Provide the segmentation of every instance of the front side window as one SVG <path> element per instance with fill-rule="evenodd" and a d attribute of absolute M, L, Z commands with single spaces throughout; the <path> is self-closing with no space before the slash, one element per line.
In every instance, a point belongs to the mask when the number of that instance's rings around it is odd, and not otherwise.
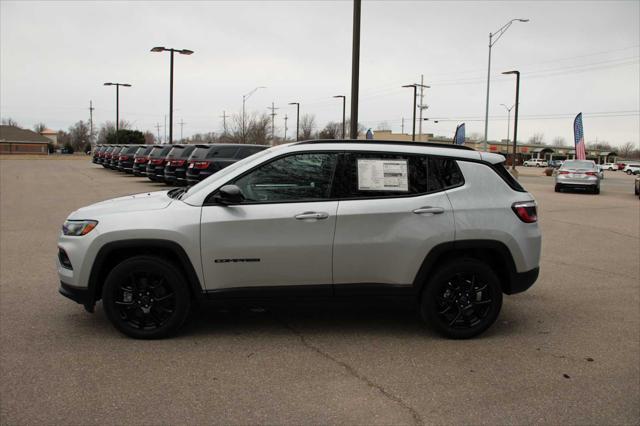
<path fill-rule="evenodd" d="M 241 189 L 247 202 L 280 202 L 313 201 L 328 199 L 331 194 L 331 185 L 338 153 L 302 153 L 291 155 L 277 159 L 261 166 L 238 179 L 233 183 Z"/>

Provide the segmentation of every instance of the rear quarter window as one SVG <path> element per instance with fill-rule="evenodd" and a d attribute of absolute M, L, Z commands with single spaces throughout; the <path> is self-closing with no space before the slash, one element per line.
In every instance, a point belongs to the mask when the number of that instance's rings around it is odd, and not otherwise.
<path fill-rule="evenodd" d="M 208 151 L 209 151 L 209 147 L 196 147 L 189 158 L 191 160 L 198 160 L 205 159 Z"/>
<path fill-rule="evenodd" d="M 206 158 L 218 158 L 222 159 L 233 158 L 238 150 L 238 147 L 233 146 L 219 147 L 213 146 L 208 152 Z"/>
<path fill-rule="evenodd" d="M 167 155 L 167 158 L 176 159 L 174 158 L 179 158 L 184 150 L 184 147 L 179 147 L 175 146 L 177 147 L 173 147 Z"/>
<path fill-rule="evenodd" d="M 265 149 L 266 148 L 260 147 L 241 147 L 236 155 L 236 158 L 241 159 L 245 158 L 256 153 L 261 151 Z"/>
<path fill-rule="evenodd" d="M 527 192 L 511 174 L 507 169 L 504 163 L 500 163 L 493 166 L 494 171 L 514 190 L 520 192 Z"/>

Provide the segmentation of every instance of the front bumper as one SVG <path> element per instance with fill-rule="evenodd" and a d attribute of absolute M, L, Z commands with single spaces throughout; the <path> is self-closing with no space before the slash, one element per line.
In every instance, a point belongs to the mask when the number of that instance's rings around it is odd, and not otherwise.
<path fill-rule="evenodd" d="M 72 286 L 61 281 L 60 286 L 58 290 L 60 294 L 84 306 L 85 310 L 92 313 L 94 310 L 94 304 L 87 288 L 81 288 Z"/>

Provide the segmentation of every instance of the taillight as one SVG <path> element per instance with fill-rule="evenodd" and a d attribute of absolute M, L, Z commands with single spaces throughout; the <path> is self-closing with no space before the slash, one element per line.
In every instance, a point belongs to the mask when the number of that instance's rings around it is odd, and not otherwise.
<path fill-rule="evenodd" d="M 205 161 L 201 161 L 197 162 L 192 162 L 193 168 L 200 169 L 207 169 L 209 165 L 209 162 Z"/>
<path fill-rule="evenodd" d="M 134 162 L 139 164 L 146 163 L 147 159 L 144 157 L 138 157 L 134 159 Z"/>
<path fill-rule="evenodd" d="M 595 172 L 587 172 L 584 174 L 591 176 L 597 176 L 597 173 Z"/>
<path fill-rule="evenodd" d="M 119 159 L 121 161 L 125 161 L 129 159 L 129 157 L 127 156 L 120 156 Z"/>
<path fill-rule="evenodd" d="M 174 166 L 183 166 L 185 164 L 185 160 L 173 160 L 172 162 L 171 160 L 171 165 Z"/>
<path fill-rule="evenodd" d="M 567 171 L 559 171 L 559 173 L 557 174 L 564 175 L 566 175 L 570 173 Z"/>
<path fill-rule="evenodd" d="M 512 209 L 518 217 L 521 220 L 526 223 L 533 223 L 537 222 L 537 209 L 535 201 L 527 201 L 525 202 L 517 202 L 512 205 Z"/>
<path fill-rule="evenodd" d="M 154 165 L 160 165 L 164 163 L 164 159 L 150 159 L 150 163 Z"/>

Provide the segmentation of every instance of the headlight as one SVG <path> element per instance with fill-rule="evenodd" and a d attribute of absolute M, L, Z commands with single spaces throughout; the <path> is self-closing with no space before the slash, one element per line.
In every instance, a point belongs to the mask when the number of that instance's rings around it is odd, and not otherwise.
<path fill-rule="evenodd" d="M 82 236 L 87 234 L 93 230 L 97 226 L 98 222 L 93 220 L 68 220 L 63 223 L 62 230 L 64 235 L 73 236 Z"/>

